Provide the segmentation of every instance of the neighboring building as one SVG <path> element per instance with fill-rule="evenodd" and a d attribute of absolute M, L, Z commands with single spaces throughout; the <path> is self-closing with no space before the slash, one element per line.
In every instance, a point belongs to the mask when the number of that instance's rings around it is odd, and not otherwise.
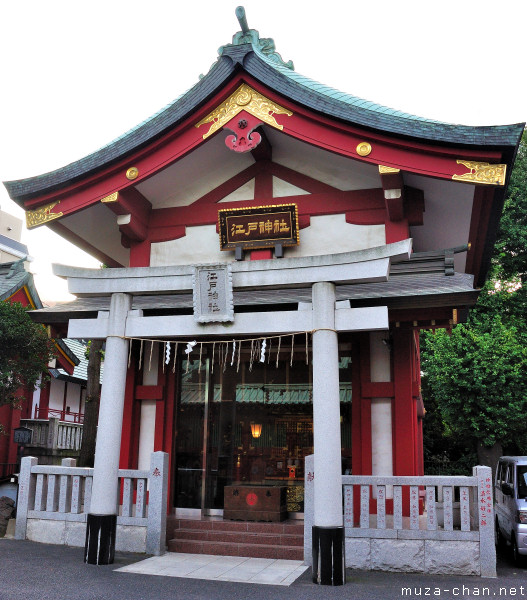
<path fill-rule="evenodd" d="M 178 514 L 222 514 L 225 487 L 234 484 L 288 485 L 290 513 L 301 513 L 305 455 L 315 453 L 315 529 L 332 531 L 342 525 L 341 473 L 388 475 L 423 475 L 422 422 L 418 335 L 421 328 L 451 328 L 474 304 L 486 275 L 507 184 L 524 125 L 473 127 L 447 124 L 390 109 L 337 91 L 300 75 L 242 17 L 241 28 L 202 79 L 167 108 L 92 155 L 46 175 L 5 183 L 11 197 L 27 211 L 28 227 L 46 226 L 90 251 L 112 269 L 94 270 L 56 266 L 56 273 L 67 278 L 76 302 L 34 312 L 34 319 L 63 330 L 71 338 L 106 338 L 106 374 L 103 385 L 89 529 L 109 526 L 115 512 L 117 467 L 148 469 L 150 452 L 164 449 L 170 456 L 169 511 Z"/>
<path fill-rule="evenodd" d="M 6 263 L 11 261 L 15 261 L 28 256 L 27 247 L 20 242 L 22 229 L 22 220 L 10 214 L 0 210 L 0 263 Z"/>
<path fill-rule="evenodd" d="M 30 419 L 35 416 L 41 419 L 48 419 L 48 408 L 59 409 L 57 416 L 62 420 L 75 420 L 82 422 L 83 404 L 83 389 L 87 385 L 78 378 L 72 380 L 80 360 L 75 352 L 79 352 L 79 342 L 67 340 L 56 340 L 56 358 L 50 365 L 50 378 L 43 387 L 25 391 L 25 399 L 20 408 L 5 405 L 0 408 L 0 421 L 5 427 L 5 435 L 0 436 L 0 478 L 8 476 L 17 471 L 18 446 L 12 441 L 12 431 L 19 426 L 21 419 Z M 34 284 L 33 275 L 25 269 L 28 258 L 28 248 L 19 241 L 21 232 L 22 221 L 4 212 L 0 212 L 0 230 L 8 235 L 0 235 L 0 248 L 2 257 L 11 259 L 0 264 L 0 301 L 17 302 L 35 309 L 43 309 L 42 304 Z M 68 408 L 74 414 L 68 414 Z M 11 239 L 11 235 L 19 239 Z M 54 415 L 52 410 L 49 416 Z"/>

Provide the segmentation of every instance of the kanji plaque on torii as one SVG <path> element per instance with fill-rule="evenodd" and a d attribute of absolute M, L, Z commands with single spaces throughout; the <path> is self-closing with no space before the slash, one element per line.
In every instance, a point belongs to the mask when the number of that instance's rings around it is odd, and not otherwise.
<path fill-rule="evenodd" d="M 232 278 L 231 267 L 227 264 L 220 264 L 218 265 L 199 265 L 195 267 L 193 280 L 194 312 L 195 319 L 199 322 L 229 322 L 234 320 L 233 301 Z"/>
<path fill-rule="evenodd" d="M 283 246 L 293 246 L 299 244 L 298 223 L 298 210 L 296 204 L 277 205 L 246 208 L 218 210 L 218 214 L 221 250 L 232 250 L 238 246 L 244 249 L 269 248 L 279 244 Z"/>

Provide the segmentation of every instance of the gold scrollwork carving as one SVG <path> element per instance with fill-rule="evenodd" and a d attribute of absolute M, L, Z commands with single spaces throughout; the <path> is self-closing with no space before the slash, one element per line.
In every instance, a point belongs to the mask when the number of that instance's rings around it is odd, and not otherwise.
<path fill-rule="evenodd" d="M 357 145 L 356 150 L 357 154 L 361 156 L 368 156 L 372 151 L 372 146 L 367 142 L 361 142 L 361 143 Z"/>
<path fill-rule="evenodd" d="M 378 165 L 379 171 L 380 175 L 385 174 L 399 173 L 401 169 L 382 165 Z"/>
<path fill-rule="evenodd" d="M 51 213 L 52 209 L 60 203 L 59 200 L 33 210 L 26 211 L 26 225 L 28 229 L 31 229 L 63 216 L 63 212 Z"/>
<path fill-rule="evenodd" d="M 120 192 L 115 192 L 101 199 L 101 203 L 113 203 L 118 201 L 119 193 Z"/>
<path fill-rule="evenodd" d="M 486 162 L 467 161 L 463 160 L 457 160 L 456 163 L 464 165 L 470 172 L 460 175 L 453 175 L 451 179 L 455 180 L 480 184 L 497 185 L 503 186 L 505 183 L 506 171 L 506 164 L 490 164 Z"/>
<path fill-rule="evenodd" d="M 202 125 L 207 123 L 211 123 L 209 130 L 203 135 L 203 139 L 205 139 L 222 127 L 244 109 L 245 110 L 260 120 L 279 130 L 283 130 L 283 125 L 278 124 L 274 116 L 276 114 L 284 114 L 288 116 L 292 116 L 292 112 L 270 100 L 246 84 L 242 84 L 232 95 L 194 126 L 198 128 Z"/>

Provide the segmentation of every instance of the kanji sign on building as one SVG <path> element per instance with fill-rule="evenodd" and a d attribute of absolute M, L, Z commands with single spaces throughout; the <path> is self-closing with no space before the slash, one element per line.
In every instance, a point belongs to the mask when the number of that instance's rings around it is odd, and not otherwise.
<path fill-rule="evenodd" d="M 260 207 L 218 210 L 221 250 L 231 250 L 239 246 L 245 249 L 251 249 L 273 247 L 278 243 L 284 246 L 293 246 L 299 244 L 298 223 L 298 210 L 295 204 Z"/>

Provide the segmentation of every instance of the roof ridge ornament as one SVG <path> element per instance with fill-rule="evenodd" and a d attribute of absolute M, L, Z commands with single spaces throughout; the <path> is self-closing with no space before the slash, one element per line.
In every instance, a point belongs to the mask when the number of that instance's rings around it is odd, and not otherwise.
<path fill-rule="evenodd" d="M 218 55 L 222 56 L 226 48 L 247 44 L 252 44 L 254 48 L 263 54 L 268 59 L 278 64 L 294 71 L 294 65 L 291 60 L 286 62 L 282 59 L 281 55 L 276 51 L 275 43 L 272 38 L 260 38 L 260 34 L 257 30 L 249 28 L 244 7 L 239 5 L 235 10 L 235 13 L 240 25 L 241 31 L 235 33 L 232 39 L 232 44 L 228 44 L 221 46 L 218 50 Z"/>

